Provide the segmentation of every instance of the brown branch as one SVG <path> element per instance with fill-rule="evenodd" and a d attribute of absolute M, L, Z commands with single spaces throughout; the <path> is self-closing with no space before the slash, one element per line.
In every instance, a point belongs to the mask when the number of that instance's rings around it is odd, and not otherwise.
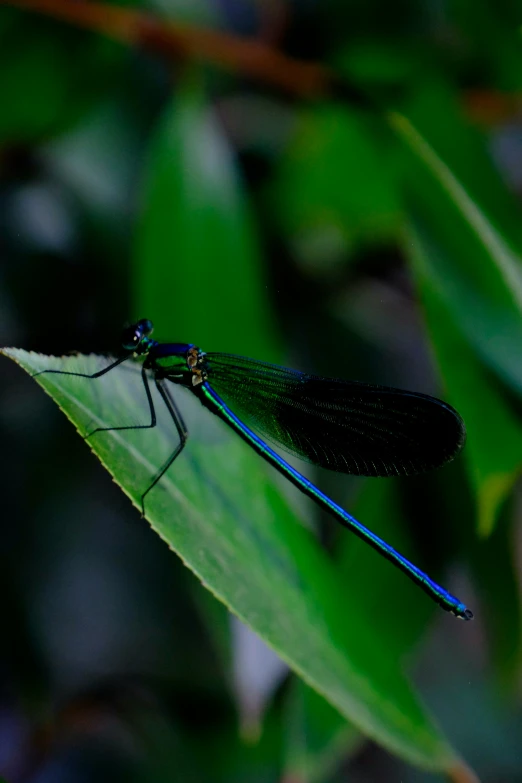
<path fill-rule="evenodd" d="M 501 92 L 497 90 L 483 89 L 468 89 L 463 96 L 463 103 L 466 116 L 475 124 L 487 128 L 497 126 L 507 122 L 513 118 L 519 116 L 522 106 L 522 96 L 515 92 Z"/>
<path fill-rule="evenodd" d="M 170 63 L 181 60 L 206 61 L 230 72 L 244 74 L 293 95 L 312 98 L 329 95 L 369 108 L 375 108 L 367 95 L 320 64 L 298 60 L 285 55 L 265 43 L 252 39 L 247 39 L 212 30 L 187 26 L 133 9 L 84 0 L 0 0 L 0 5 L 5 4 L 37 12 L 108 36 L 134 47 L 138 47 L 160 56 Z M 464 111 L 474 124 L 491 127 L 519 113 L 522 99 L 519 94 L 502 94 L 484 91 L 469 91 L 463 94 Z"/>
<path fill-rule="evenodd" d="M 450 768 L 447 773 L 449 780 L 453 783 L 480 783 L 479 779 L 471 768 L 466 765 L 463 761 L 459 761 Z"/>
<path fill-rule="evenodd" d="M 83 0 L 0 0 L 0 2 L 40 13 L 104 34 L 127 44 L 159 54 L 169 60 L 189 59 L 209 61 L 226 70 L 248 75 L 292 94 L 311 97 L 323 95 L 328 92 L 332 81 L 332 76 L 328 70 L 319 64 L 309 63 L 288 57 L 272 48 L 254 40 L 242 39 L 222 32 L 186 26 L 132 9 Z"/>

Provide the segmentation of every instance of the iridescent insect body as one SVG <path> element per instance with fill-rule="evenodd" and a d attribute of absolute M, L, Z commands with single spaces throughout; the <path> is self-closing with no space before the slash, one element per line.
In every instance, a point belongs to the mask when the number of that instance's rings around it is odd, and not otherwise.
<path fill-rule="evenodd" d="M 53 370 L 42 371 L 96 379 L 130 358 L 144 357 L 141 374 L 150 412 L 150 424 L 97 428 L 86 437 L 105 431 L 154 428 L 157 421 L 149 380 L 151 375 L 177 430 L 180 441 L 142 496 L 142 511 L 145 512 L 145 499 L 180 454 L 187 441 L 188 432 L 175 400 L 170 395 L 167 382 L 185 386 L 212 412 L 225 422 L 261 456 L 303 492 L 402 571 L 444 609 L 466 621 L 474 616 L 464 604 L 322 492 L 266 443 L 265 438 L 278 444 L 288 451 L 313 464 L 349 474 L 369 476 L 406 476 L 437 468 L 453 459 L 465 443 L 465 429 L 461 417 L 450 405 L 431 396 L 388 387 L 316 376 L 230 354 L 202 352 L 196 345 L 181 343 L 159 343 L 151 338 L 153 326 L 150 320 L 143 319 L 124 330 L 122 337 L 122 355 L 107 367 L 91 375 Z"/>

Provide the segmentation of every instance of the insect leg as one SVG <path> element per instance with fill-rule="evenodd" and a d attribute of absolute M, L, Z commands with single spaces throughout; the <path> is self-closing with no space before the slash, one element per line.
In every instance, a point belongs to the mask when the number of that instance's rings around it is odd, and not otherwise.
<path fill-rule="evenodd" d="M 121 357 L 111 364 L 103 369 L 93 374 L 80 373 L 50 369 L 40 371 L 32 375 L 31 377 L 36 377 L 42 374 L 47 373 L 57 374 L 81 377 L 92 379 L 100 377 L 108 372 L 129 358 L 127 354 L 126 356 Z"/>
<path fill-rule="evenodd" d="M 145 516 L 145 497 L 161 479 L 182 451 L 188 439 L 188 431 L 181 414 L 174 400 L 170 395 L 164 381 L 156 378 L 155 380 L 156 386 L 163 399 L 171 417 L 176 427 L 179 437 L 179 444 L 155 476 L 147 489 L 143 494 L 141 498 L 142 508 L 142 516 Z"/>
<path fill-rule="evenodd" d="M 156 414 L 146 371 L 146 365 L 142 364 L 141 376 L 146 393 L 150 411 L 151 421 L 149 424 L 106 427 L 100 427 L 95 429 L 86 435 L 85 440 L 94 434 L 99 432 L 144 429 L 154 428 L 156 425 Z"/>

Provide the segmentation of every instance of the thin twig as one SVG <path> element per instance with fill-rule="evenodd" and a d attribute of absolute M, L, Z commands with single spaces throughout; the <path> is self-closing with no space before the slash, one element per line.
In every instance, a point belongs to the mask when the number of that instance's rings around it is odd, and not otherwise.
<path fill-rule="evenodd" d="M 304 97 L 321 96 L 328 92 L 332 83 L 332 74 L 320 64 L 306 62 L 289 57 L 268 46 L 253 39 L 249 40 L 218 31 L 188 26 L 132 9 L 82 0 L 1 0 L 5 4 L 38 12 L 75 25 L 102 33 L 124 43 L 156 53 L 169 60 L 190 59 L 211 62 L 224 69 L 253 77 L 289 93 Z"/>

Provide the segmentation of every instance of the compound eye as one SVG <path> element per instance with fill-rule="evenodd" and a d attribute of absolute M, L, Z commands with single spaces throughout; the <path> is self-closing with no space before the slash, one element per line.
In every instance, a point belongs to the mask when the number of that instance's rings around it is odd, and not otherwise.
<path fill-rule="evenodd" d="M 148 336 L 153 332 L 154 327 L 152 322 L 148 319 L 142 319 L 138 322 L 138 326 L 141 330 L 143 335 Z"/>
<path fill-rule="evenodd" d="M 142 338 L 143 334 L 141 328 L 137 328 L 135 325 L 125 329 L 122 335 L 122 345 L 124 349 L 130 351 L 135 349 L 139 344 Z"/>

